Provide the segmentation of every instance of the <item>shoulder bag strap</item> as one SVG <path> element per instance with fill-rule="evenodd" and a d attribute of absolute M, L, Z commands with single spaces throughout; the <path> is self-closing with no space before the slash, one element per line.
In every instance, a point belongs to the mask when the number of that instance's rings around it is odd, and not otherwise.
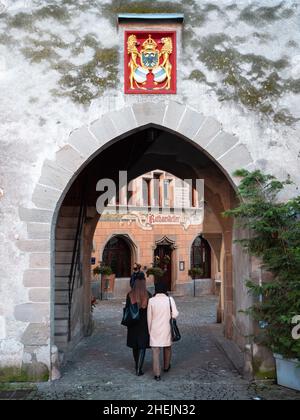
<path fill-rule="evenodd" d="M 170 310 L 171 318 L 172 319 L 173 318 L 173 314 L 171 302 L 171 298 L 169 297 Z"/>

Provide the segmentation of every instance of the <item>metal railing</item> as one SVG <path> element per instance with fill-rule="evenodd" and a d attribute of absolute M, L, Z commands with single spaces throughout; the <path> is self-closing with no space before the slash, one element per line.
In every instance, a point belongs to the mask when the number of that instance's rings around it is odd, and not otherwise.
<path fill-rule="evenodd" d="M 69 276 L 68 285 L 68 340 L 70 343 L 72 336 L 72 303 L 77 271 L 80 266 L 81 250 L 81 244 L 82 232 L 84 224 L 86 217 L 86 206 L 84 194 L 82 194 L 81 202 L 80 207 L 77 224 L 76 233 L 72 254 L 72 258 Z"/>

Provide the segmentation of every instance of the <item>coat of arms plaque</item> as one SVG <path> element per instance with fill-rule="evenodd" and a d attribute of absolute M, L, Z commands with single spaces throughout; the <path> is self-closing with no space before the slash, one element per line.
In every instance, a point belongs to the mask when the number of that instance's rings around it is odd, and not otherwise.
<path fill-rule="evenodd" d="M 151 32 L 125 32 L 125 93 L 130 94 L 176 94 L 176 32 Z"/>

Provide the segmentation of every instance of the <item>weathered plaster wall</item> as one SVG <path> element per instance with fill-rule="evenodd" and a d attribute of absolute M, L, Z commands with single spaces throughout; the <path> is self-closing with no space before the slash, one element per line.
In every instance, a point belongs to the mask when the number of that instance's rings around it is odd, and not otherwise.
<path fill-rule="evenodd" d="M 49 262 L 50 258 L 49 229 L 52 214 L 47 210 L 34 216 L 34 212 L 19 209 L 37 207 L 32 201 L 32 194 L 39 179 L 43 162 L 54 157 L 56 151 L 65 145 L 72 130 L 94 120 L 108 111 L 118 110 L 134 102 L 157 101 L 163 98 L 124 96 L 122 93 L 122 77 L 117 70 L 121 68 L 122 56 L 116 22 L 117 12 L 185 12 L 186 20 L 183 35 L 183 51 L 179 65 L 178 95 L 174 99 L 220 121 L 225 130 L 238 136 L 249 150 L 257 167 L 283 177 L 290 173 L 297 185 L 300 186 L 299 155 L 300 36 L 298 28 L 300 12 L 298 2 L 268 0 L 248 2 L 228 0 L 214 1 L 187 0 L 167 2 L 154 1 L 38 0 L 0 0 L 0 138 L 1 143 L 0 168 L 0 365 L 18 367 L 28 362 L 28 354 L 23 361 L 24 345 L 41 346 L 37 353 L 40 362 L 48 365 L 50 328 L 49 323 Z M 40 239 L 38 246 L 23 240 Z M 49 190 L 51 197 L 59 196 L 59 191 Z M 35 221 L 32 226 L 24 224 L 23 219 Z M 40 208 L 47 207 L 46 201 L 40 198 Z M 28 328 L 33 322 L 36 328 L 28 334 Z M 33 320 L 31 306 L 35 302 L 35 316 Z"/>

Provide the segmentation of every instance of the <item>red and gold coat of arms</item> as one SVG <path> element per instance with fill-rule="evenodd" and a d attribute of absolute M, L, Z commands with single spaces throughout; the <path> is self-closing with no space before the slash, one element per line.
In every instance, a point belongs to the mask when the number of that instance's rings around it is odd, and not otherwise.
<path fill-rule="evenodd" d="M 125 39 L 125 93 L 130 94 L 176 94 L 176 32 L 152 32 L 150 35 L 149 32 L 126 32 Z"/>

